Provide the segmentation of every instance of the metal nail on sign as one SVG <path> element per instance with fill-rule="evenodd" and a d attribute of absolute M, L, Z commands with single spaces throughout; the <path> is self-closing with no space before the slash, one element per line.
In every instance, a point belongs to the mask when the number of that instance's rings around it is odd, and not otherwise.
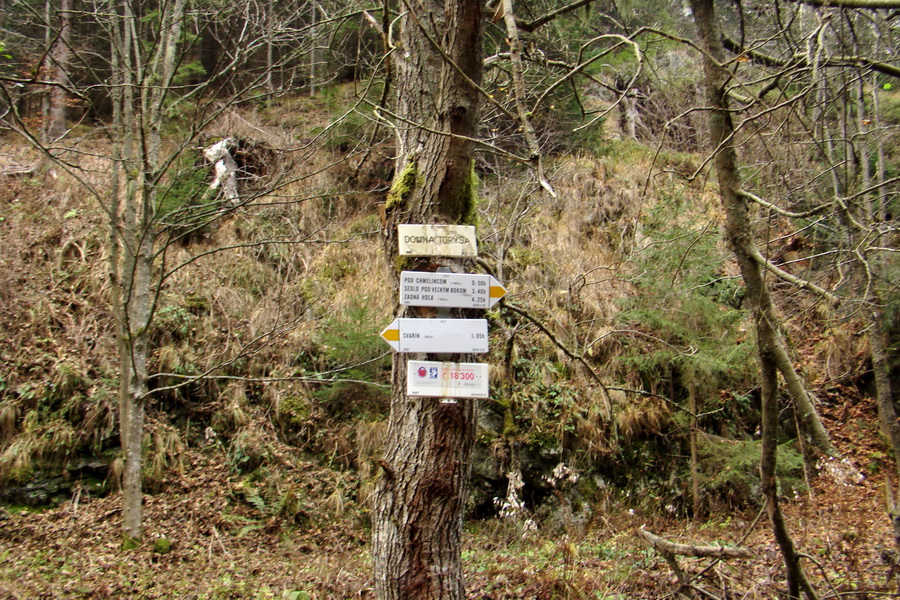
<path fill-rule="evenodd" d="M 409 361 L 407 368 L 407 395 L 419 397 L 462 398 L 487 398 L 489 394 L 489 365 L 481 363 L 465 363 L 422 361 Z"/>
<path fill-rule="evenodd" d="M 488 353 L 488 327 L 486 319 L 429 319 L 397 318 L 379 335 L 398 352 L 419 353 Z"/>
<path fill-rule="evenodd" d="M 439 225 L 399 224 L 398 233 L 399 255 L 404 256 L 433 256 L 456 257 L 477 257 L 477 245 L 475 227 L 459 225 Z"/>
<path fill-rule="evenodd" d="M 400 274 L 400 304 L 406 306 L 419 306 L 487 309 L 491 307 L 506 294 L 506 289 L 491 275 L 443 273 L 405 271 Z"/>

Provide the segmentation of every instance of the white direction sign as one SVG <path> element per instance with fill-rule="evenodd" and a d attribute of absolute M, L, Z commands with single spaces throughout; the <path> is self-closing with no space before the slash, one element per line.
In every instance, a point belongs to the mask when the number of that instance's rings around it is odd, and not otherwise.
<path fill-rule="evenodd" d="M 409 361 L 407 372 L 407 395 L 421 397 L 462 398 L 487 398 L 489 394 L 489 365 L 481 363 L 468 363 L 417 361 Z"/>
<path fill-rule="evenodd" d="M 399 255 L 404 256 L 436 256 L 459 257 L 472 257 L 477 256 L 477 245 L 475 227 L 459 225 L 434 225 L 400 224 L 398 228 Z"/>
<path fill-rule="evenodd" d="M 422 272 L 405 271 L 401 273 L 400 286 L 400 304 L 408 306 L 448 307 L 463 308 L 490 308 L 506 294 L 506 289 L 491 275 Z"/>
<path fill-rule="evenodd" d="M 429 319 L 397 318 L 379 335 L 398 352 L 417 353 L 486 353 L 488 349 L 488 327 L 486 319 Z"/>

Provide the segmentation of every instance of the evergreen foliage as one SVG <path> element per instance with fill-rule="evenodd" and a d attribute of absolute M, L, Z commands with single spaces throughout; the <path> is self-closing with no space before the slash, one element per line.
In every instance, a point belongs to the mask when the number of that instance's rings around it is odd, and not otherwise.
<path fill-rule="evenodd" d="M 478 223 L 484 269 L 493 269 L 510 289 L 508 301 L 527 311 L 545 330 L 499 306 L 492 312 L 492 396 L 479 415 L 479 511 L 505 488 L 513 456 L 520 458 L 527 510 L 563 494 L 544 479 L 563 460 L 583 475 L 580 484 L 565 491 L 578 501 L 618 497 L 652 511 L 686 512 L 691 396 L 699 415 L 701 492 L 712 507 L 745 508 L 759 501 L 755 341 L 742 282 L 719 231 L 722 224 L 699 137 L 698 55 L 677 37 L 689 34 L 680 3 L 637 0 L 597 6 L 526 36 L 528 102 L 542 101 L 530 114 L 558 199 L 538 194 L 531 171 L 503 157 L 526 150 L 512 104 L 505 35 L 499 26 L 488 30 L 488 101 L 479 132 L 488 150 L 465 168 L 478 197 L 465 221 Z M 388 351 L 377 333 L 391 318 L 379 248 L 383 218 L 423 180 L 412 165 L 391 180 L 396 148 L 386 123 L 403 127 L 379 103 L 390 82 L 383 78 L 382 39 L 362 16 L 334 12 L 331 45 L 313 39 L 307 15 L 283 23 L 315 43 L 318 60 L 284 39 L 273 47 L 272 81 L 262 87 L 266 48 L 254 45 L 246 69 L 232 77 L 215 69 L 235 53 L 236 12 L 192 13 L 182 41 L 186 48 L 165 101 L 164 144 L 175 157 L 155 186 L 157 226 L 181 242 L 158 250 L 157 276 L 180 260 L 190 266 L 167 277 L 159 289 L 151 337 L 153 377 L 144 445 L 145 473 L 150 490 L 164 489 L 168 478 L 187 471 L 185 448 L 226 453 L 231 474 L 240 480 L 232 499 L 266 519 L 307 525 L 317 512 L 316 499 L 279 466 L 291 447 L 342 473 L 321 486 L 335 515 L 352 504 L 364 512 L 368 488 L 381 477 L 378 434 L 359 440 L 360 429 L 383 432 L 389 382 Z M 739 134 L 747 187 L 793 211 L 815 211 L 793 219 L 763 207 L 753 210 L 764 256 L 785 269 L 836 287 L 843 304 L 837 311 L 766 275 L 799 345 L 793 357 L 824 390 L 870 386 L 865 335 L 873 329 L 858 320 L 875 306 L 882 312 L 893 376 L 898 372 L 896 220 L 900 97 L 887 77 L 848 71 L 848 79 L 807 80 L 830 67 L 824 63 L 777 84 L 760 102 L 797 102 L 748 121 Z M 108 478 L 98 494 L 117 480 L 114 323 L 110 316 L 100 213 L 81 196 L 75 176 L 63 170 L 48 178 L 4 176 L 1 223 L 6 244 L 0 276 L 0 484 L 18 486 L 61 471 L 80 479 L 85 461 L 97 459 Z M 210 169 L 192 146 L 201 122 L 204 136 L 240 130 L 280 143 L 279 157 L 294 156 L 283 180 L 211 228 L 210 220 L 227 213 L 208 190 Z M 26 2 L 11 2 L 8 29 L 17 35 L 0 41 L 3 116 L 38 124 L 42 91 L 29 86 L 47 67 L 35 64 L 43 31 Z M 86 59 L 73 66 L 73 85 L 86 92 L 70 102 L 82 112 L 58 164 L 78 167 L 94 188 L 108 165 L 97 158 L 109 109 L 95 99 L 109 73 L 83 24 L 77 24 Z M 781 494 L 790 499 L 802 490 L 802 458 L 791 441 L 778 448 Z M 760 94 L 769 81 L 762 65 L 735 54 L 735 93 Z M 257 81 L 223 113 L 194 91 L 216 78 L 227 91 Z M 623 139 L 621 87 L 637 74 L 632 90 L 642 121 L 635 139 Z M 544 96 L 548 82 L 586 60 L 590 64 Z M 646 31 L 626 45 L 621 37 L 664 20 L 669 35 Z M 796 55 L 775 36 L 759 47 L 778 56 Z M 736 32 L 741 6 L 727 7 L 724 21 Z M 141 23 L 156 29 L 161 15 L 149 10 Z M 818 209 L 838 198 L 847 209 Z M 882 112 L 871 118 L 877 89 Z M 842 345 L 840 361 L 824 355 Z M 871 272 L 853 271 L 864 257 Z M 888 183 L 866 191 L 879 176 Z M 756 98 L 738 110 L 755 110 Z"/>
<path fill-rule="evenodd" d="M 761 486 L 759 478 L 760 442 L 753 440 L 727 440 L 702 435 L 700 445 L 701 488 L 704 494 L 714 505 L 718 504 L 731 509 L 741 509 L 750 506 L 762 506 Z M 795 450 L 794 442 L 786 442 L 778 446 L 776 473 L 778 477 L 778 488 L 781 496 L 788 499 L 794 498 L 806 490 L 803 456 Z"/>
<path fill-rule="evenodd" d="M 753 340 L 749 333 L 748 314 L 741 307 L 743 288 L 737 279 L 726 274 L 727 259 L 716 223 L 716 215 L 676 194 L 665 197 L 655 210 L 644 218 L 643 240 L 633 259 L 636 293 L 620 301 L 622 312 L 616 317 L 620 327 L 627 330 L 623 340 L 623 351 L 618 359 L 622 373 L 636 376 L 644 387 L 683 401 L 689 389 L 694 388 L 702 398 L 716 398 L 720 390 L 748 387 L 754 370 Z M 703 400 L 698 409 L 701 413 L 719 408 Z"/>

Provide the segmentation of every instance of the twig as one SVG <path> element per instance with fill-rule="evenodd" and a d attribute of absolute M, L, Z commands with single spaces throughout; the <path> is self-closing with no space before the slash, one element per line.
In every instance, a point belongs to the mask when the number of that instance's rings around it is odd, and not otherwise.
<path fill-rule="evenodd" d="M 612 417 L 612 411 L 611 398 L 608 389 L 599 376 L 583 356 L 578 355 L 573 352 L 564 344 L 542 323 L 525 310 L 507 302 L 502 302 L 501 306 L 521 315 L 537 327 L 567 356 L 571 359 L 581 363 L 587 370 L 591 376 L 599 385 L 603 393 L 605 416 L 608 419 Z"/>
<path fill-rule="evenodd" d="M 512 0 L 501 0 L 503 13 L 507 31 L 507 41 L 509 45 L 515 105 L 529 151 L 529 158 L 534 164 L 538 180 L 542 188 L 553 198 L 557 198 L 557 194 L 545 177 L 543 170 L 541 152 L 534 129 L 532 125 L 529 112 L 525 106 L 525 86 L 518 27 L 513 9 Z"/>
<path fill-rule="evenodd" d="M 24 165 L 20 166 L 16 165 L 14 166 L 9 166 L 0 168 L 0 177 L 9 176 L 24 176 L 33 174 L 36 170 L 36 165 Z"/>
<path fill-rule="evenodd" d="M 210 561 L 212 558 L 213 546 L 215 542 L 218 542 L 223 552 L 226 556 L 230 556 L 230 554 L 227 550 L 223 543 L 215 526 L 213 526 L 212 529 L 213 537 L 210 541 L 208 548 L 208 556 Z"/>

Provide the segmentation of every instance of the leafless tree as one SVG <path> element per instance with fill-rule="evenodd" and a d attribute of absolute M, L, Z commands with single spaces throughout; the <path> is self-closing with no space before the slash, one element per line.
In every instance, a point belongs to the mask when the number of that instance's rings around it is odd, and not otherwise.
<path fill-rule="evenodd" d="M 57 66 L 79 65 L 84 86 L 75 90 L 70 77 L 54 82 L 59 89 L 108 102 L 112 113 L 106 129 L 110 153 L 96 158 L 108 166 L 109 179 L 102 181 L 79 159 L 86 154 L 81 139 L 67 137 L 64 113 L 45 140 L 16 106 L 15 90 L 46 83 L 39 78 L 5 77 L 0 93 L 11 108 L 4 123 L 26 138 L 57 166 L 81 183 L 108 215 L 108 248 L 112 311 L 115 317 L 119 359 L 120 436 L 125 464 L 123 479 L 123 530 L 127 544 L 142 538 L 142 453 L 145 407 L 151 395 L 150 380 L 151 327 L 159 308 L 164 284 L 180 266 L 172 265 L 169 253 L 172 243 L 286 185 L 294 175 L 286 166 L 302 157 L 304 148 L 283 149 L 264 179 L 238 196 L 233 179 L 224 194 L 213 188 L 193 190 L 191 198 L 178 196 L 178 183 L 195 171 L 203 134 L 240 103 L 264 98 L 273 91 L 271 74 L 303 63 L 309 52 L 310 24 L 303 19 L 305 6 L 293 6 L 261 12 L 254 2 L 231 4 L 226 11 L 191 5 L 184 0 L 162 0 L 148 14 L 144 3 L 98 0 L 81 4 L 76 20 L 83 26 L 89 21 L 97 39 L 107 44 L 94 52 L 74 53 L 69 62 L 50 52 Z M 187 67 L 197 52 L 198 31 L 217 43 L 219 48 L 208 61 L 211 71 L 199 76 L 196 67 Z M 344 12 L 335 12 L 319 23 L 334 23 L 347 19 Z M 59 41 L 69 24 L 63 20 Z"/>

